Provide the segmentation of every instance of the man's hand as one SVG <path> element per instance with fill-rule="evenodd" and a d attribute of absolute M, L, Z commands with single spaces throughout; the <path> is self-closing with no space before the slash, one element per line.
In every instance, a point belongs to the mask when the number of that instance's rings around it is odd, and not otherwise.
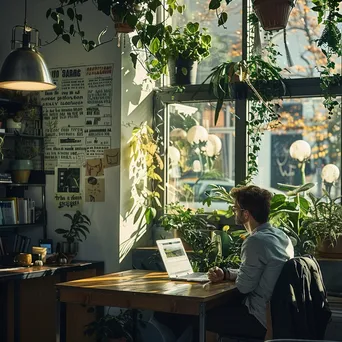
<path fill-rule="evenodd" d="M 213 283 L 219 282 L 223 280 L 224 280 L 225 275 L 223 270 L 222 269 L 215 266 L 216 267 L 210 268 L 208 272 L 208 276 L 209 280 Z"/>

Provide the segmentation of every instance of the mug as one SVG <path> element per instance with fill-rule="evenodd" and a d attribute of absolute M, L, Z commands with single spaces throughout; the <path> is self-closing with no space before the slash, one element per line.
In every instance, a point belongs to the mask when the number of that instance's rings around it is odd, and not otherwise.
<path fill-rule="evenodd" d="M 14 263 L 16 263 L 21 266 L 31 266 L 32 262 L 32 255 L 27 253 L 18 253 L 14 258 Z"/>

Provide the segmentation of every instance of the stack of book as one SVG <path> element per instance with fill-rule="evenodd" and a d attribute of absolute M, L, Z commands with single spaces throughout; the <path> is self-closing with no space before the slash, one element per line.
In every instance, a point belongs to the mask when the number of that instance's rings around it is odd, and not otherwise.
<path fill-rule="evenodd" d="M 35 223 L 35 203 L 32 199 L 28 198 L 22 198 L 12 197 L 10 198 L 4 198 L 0 199 L 0 225 L 25 224 L 31 224 Z"/>
<path fill-rule="evenodd" d="M 10 173 L 0 173 L 0 183 L 12 183 L 11 173 L 10 175 Z"/>

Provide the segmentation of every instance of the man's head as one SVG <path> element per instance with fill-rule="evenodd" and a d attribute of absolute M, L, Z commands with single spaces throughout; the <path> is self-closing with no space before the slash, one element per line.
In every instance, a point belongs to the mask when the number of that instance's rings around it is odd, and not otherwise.
<path fill-rule="evenodd" d="M 237 224 L 247 225 L 247 223 L 255 225 L 259 225 L 264 223 L 268 221 L 269 214 L 270 210 L 270 203 L 272 196 L 270 192 L 266 190 L 254 185 L 245 186 L 233 188 L 230 193 L 235 201 L 233 210 L 235 211 L 235 220 Z"/>

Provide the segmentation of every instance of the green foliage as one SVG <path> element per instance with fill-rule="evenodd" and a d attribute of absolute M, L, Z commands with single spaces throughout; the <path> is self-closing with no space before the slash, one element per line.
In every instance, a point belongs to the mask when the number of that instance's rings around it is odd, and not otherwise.
<path fill-rule="evenodd" d="M 164 167 L 163 161 L 160 155 L 160 138 L 152 128 L 145 121 L 138 127 L 133 127 L 132 136 L 128 142 L 131 151 L 130 170 L 132 174 L 133 183 L 132 186 L 132 199 L 135 203 L 134 207 L 136 211 L 134 219 L 134 223 L 139 221 L 139 225 L 142 226 L 145 219 L 146 224 L 151 224 L 157 214 L 157 209 L 161 208 L 160 196 L 160 192 L 163 191 L 161 173 Z"/>
<path fill-rule="evenodd" d="M 152 25 L 156 13 L 159 8 L 165 9 L 170 16 L 174 11 L 183 12 L 185 7 L 178 4 L 176 0 L 168 0 L 166 7 L 161 0 L 124 0 L 120 1 L 112 0 L 96 0 L 90 1 L 94 6 L 94 12 L 100 11 L 104 15 L 112 19 L 118 23 L 126 23 L 134 30 L 139 23 L 147 22 Z M 82 26 L 83 22 L 86 21 L 81 12 L 84 4 L 89 0 L 59 0 L 59 5 L 54 8 L 49 8 L 46 12 L 46 18 L 52 20 L 52 27 L 56 35 L 55 40 L 60 39 L 70 44 L 72 37 L 78 37 L 86 51 L 90 51 L 99 46 L 113 40 L 113 38 L 103 41 L 103 37 L 105 36 L 107 29 L 105 28 L 98 34 L 97 39 L 89 40 Z M 91 20 L 91 16 L 87 19 Z"/>
<path fill-rule="evenodd" d="M 31 160 L 38 156 L 40 152 L 40 149 L 36 141 L 22 138 L 23 139 L 17 140 L 15 141 L 14 152 L 14 158 L 17 160 Z"/>
<path fill-rule="evenodd" d="M 138 51 L 143 47 L 148 51 L 146 59 L 142 62 L 146 69 L 149 76 L 154 80 L 158 80 L 163 74 L 168 76 L 168 64 L 170 60 L 175 60 L 178 58 L 182 58 L 186 60 L 197 61 L 199 62 L 210 55 L 211 41 L 211 37 L 204 28 L 201 30 L 198 22 L 188 22 L 183 29 L 178 27 L 174 29 L 169 25 L 165 27 L 163 23 L 154 25 L 150 23 L 146 24 L 141 23 L 137 25 L 137 35 L 132 38 L 132 43 Z M 138 60 L 139 52 L 131 53 L 132 64 L 136 66 L 136 61 Z"/>
<path fill-rule="evenodd" d="M 309 210 L 310 217 L 306 218 L 303 222 L 303 229 L 307 230 L 314 237 L 316 245 L 321 244 L 326 241 L 334 245 L 339 237 L 342 236 L 342 214 L 341 197 L 333 199 L 331 197 L 327 191 L 323 189 L 323 196 L 317 199 L 312 193 L 308 193 L 311 203 Z"/>
<path fill-rule="evenodd" d="M 133 325 L 133 312 L 132 308 L 127 310 L 120 310 L 120 313 L 117 315 L 112 315 L 108 314 L 102 317 L 98 320 L 90 323 L 85 326 L 84 334 L 88 336 L 95 336 L 97 340 L 103 342 L 108 340 L 106 339 L 117 339 L 124 338 L 130 342 L 134 342 L 132 337 L 134 328 Z M 138 324 L 143 324 L 141 320 L 142 316 L 141 311 L 138 314 Z"/>
<path fill-rule="evenodd" d="M 60 228 L 55 230 L 56 234 L 61 234 L 67 241 L 68 243 L 72 243 L 76 241 L 82 242 L 83 240 L 87 238 L 87 234 L 91 233 L 90 232 L 88 227 L 92 224 L 89 218 L 78 210 L 77 209 L 76 213 L 72 216 L 69 214 L 64 214 L 64 216 L 71 220 L 71 225 L 69 229 L 64 229 Z"/>
<path fill-rule="evenodd" d="M 217 266 L 237 266 L 240 262 L 240 253 L 242 241 L 241 236 L 242 231 L 224 234 L 228 234 L 228 247 L 228 254 L 225 258 L 220 251 L 221 247 L 217 246 L 222 242 L 212 240 L 211 235 L 210 225 L 208 220 L 212 219 L 214 215 L 210 215 L 210 217 L 204 218 L 204 210 L 200 209 L 194 210 L 186 208 L 178 203 L 171 203 L 166 208 L 166 213 L 160 218 L 160 225 L 167 231 L 174 229 L 178 231 L 181 238 L 190 245 L 193 251 L 190 255 L 190 260 L 194 270 L 204 272 L 208 271 L 210 267 Z"/>

